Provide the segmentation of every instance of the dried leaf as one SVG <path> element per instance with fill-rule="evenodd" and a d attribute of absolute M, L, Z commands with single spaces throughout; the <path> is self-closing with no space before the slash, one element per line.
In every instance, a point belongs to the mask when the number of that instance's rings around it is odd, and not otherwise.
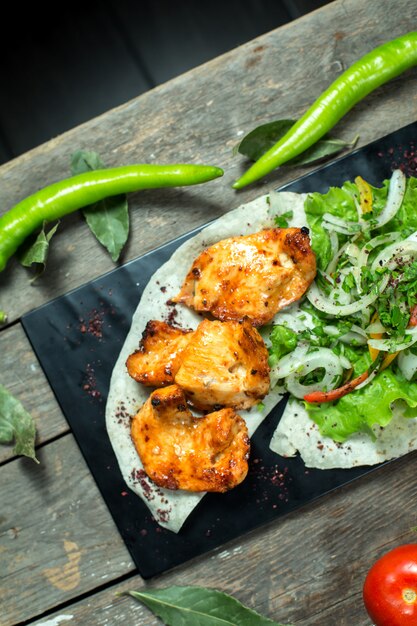
<path fill-rule="evenodd" d="M 37 267 L 35 275 L 31 282 L 32 282 L 44 272 L 46 266 L 49 250 L 49 244 L 59 225 L 58 221 L 48 232 L 46 229 L 46 222 L 44 222 L 42 229 L 37 236 L 34 242 L 27 247 L 25 247 L 23 251 L 19 256 L 20 263 L 25 267 L 30 267 L 34 265 Z"/>
<path fill-rule="evenodd" d="M 167 626 L 284 626 L 263 616 L 243 605 L 231 596 L 213 589 L 208 589 L 196 586 L 181 587 L 176 585 L 165 589 L 154 589 L 143 591 L 132 591 L 128 594 L 145 604 L 153 613 L 162 619 Z"/>
<path fill-rule="evenodd" d="M 284 119 L 274 121 L 257 127 L 245 136 L 238 146 L 237 151 L 243 155 L 254 161 L 258 160 L 264 153 L 275 145 L 290 129 L 294 125 L 295 120 Z M 357 136 L 352 142 L 348 142 L 326 135 L 310 148 L 295 158 L 288 161 L 285 165 L 292 166 L 307 165 L 335 155 L 340 152 L 348 148 L 353 148 L 359 137 Z"/>
<path fill-rule="evenodd" d="M 83 213 L 89 227 L 98 240 L 109 252 L 113 261 L 117 261 L 129 235 L 129 218 L 127 198 L 124 194 L 107 198 L 83 209 Z M 89 151 L 78 151 L 72 155 L 71 168 L 74 175 L 88 171 L 103 168 L 104 164 L 101 160 L 100 156 L 95 152 Z"/>
<path fill-rule="evenodd" d="M 10 394 L 6 388 L 0 384 L 0 443 L 10 443 L 15 441 L 14 453 L 17 455 L 23 455 L 32 459 L 38 463 L 35 454 L 34 444 L 35 442 L 35 424 L 33 418 L 24 408 L 20 401 Z"/>

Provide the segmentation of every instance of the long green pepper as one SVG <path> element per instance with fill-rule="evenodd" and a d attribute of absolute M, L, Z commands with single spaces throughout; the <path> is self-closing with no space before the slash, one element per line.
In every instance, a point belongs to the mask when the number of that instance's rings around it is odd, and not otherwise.
<path fill-rule="evenodd" d="M 276 168 L 302 153 L 313 145 L 336 125 L 338 121 L 355 105 L 375 89 L 417 64 L 417 30 L 379 46 L 356 62 L 335 80 L 330 86 L 278 142 L 255 162 L 233 185 L 234 189 L 239 189 L 258 180 Z"/>
<path fill-rule="evenodd" d="M 179 186 L 188 186 L 206 182 L 223 175 L 223 170 L 217 167 L 208 165 L 178 164 L 163 165 L 140 164 L 121 167 L 90 171 L 55 183 L 42 189 L 21 201 L 0 218 L 0 272 L 4 269 L 9 259 L 28 236 L 45 222 L 51 222 L 77 210 L 111 196 L 146 189 Z"/>

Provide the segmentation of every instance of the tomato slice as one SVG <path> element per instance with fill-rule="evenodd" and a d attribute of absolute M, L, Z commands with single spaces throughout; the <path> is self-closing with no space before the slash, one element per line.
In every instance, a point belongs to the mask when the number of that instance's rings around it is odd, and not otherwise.
<path fill-rule="evenodd" d="M 382 556 L 370 569 L 366 577 L 363 588 L 363 597 L 366 610 L 376 626 L 417 626 L 417 544 L 406 544 L 397 547 Z"/>

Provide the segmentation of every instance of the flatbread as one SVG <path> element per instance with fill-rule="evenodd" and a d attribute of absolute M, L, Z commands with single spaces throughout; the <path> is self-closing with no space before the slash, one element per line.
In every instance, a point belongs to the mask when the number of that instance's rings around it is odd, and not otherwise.
<path fill-rule="evenodd" d="M 360 466 L 372 466 L 406 454 L 417 449 L 417 418 L 406 418 L 402 416 L 402 405 L 398 404 L 395 408 L 393 418 L 386 428 L 374 427 L 375 441 L 368 435 L 358 433 L 352 436 L 343 444 L 337 443 L 330 438 L 321 435 L 317 426 L 310 418 L 303 404 L 295 399 L 287 403 L 280 421 L 271 441 L 270 448 L 278 454 L 284 457 L 292 457 L 299 453 L 307 467 L 321 469 L 348 468 Z"/>
<path fill-rule="evenodd" d="M 128 375 L 125 364 L 128 356 L 137 349 L 143 331 L 149 319 L 172 320 L 182 328 L 196 328 L 201 319 L 199 315 L 183 305 L 167 305 L 168 300 L 178 293 L 188 270 L 195 258 L 207 247 L 227 237 L 250 234 L 274 225 L 273 215 L 277 212 L 271 209 L 269 193 L 224 215 L 212 223 L 194 237 L 183 244 L 173 255 L 154 275 L 145 289 L 132 321 L 131 327 L 113 371 L 106 409 L 106 420 L 107 430 L 123 476 L 128 486 L 143 500 L 158 523 L 174 532 L 178 532 L 192 510 L 197 506 L 204 494 L 165 490 L 155 486 L 145 474 L 141 463 L 130 437 L 130 419 L 139 409 L 150 394 L 150 390 L 137 383 Z M 276 388 L 263 401 L 263 410 L 255 407 L 248 411 L 238 411 L 246 421 L 250 436 L 282 397 L 282 389 Z M 280 201 L 288 202 L 294 210 L 293 202 L 302 208 L 305 196 L 286 192 L 280 195 Z"/>

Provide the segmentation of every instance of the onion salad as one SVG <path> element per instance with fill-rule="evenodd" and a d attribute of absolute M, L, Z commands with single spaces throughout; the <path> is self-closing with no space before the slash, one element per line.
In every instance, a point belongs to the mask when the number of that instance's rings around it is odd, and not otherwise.
<path fill-rule="evenodd" d="M 417 381 L 417 327 L 413 321 L 412 312 L 417 305 L 417 219 L 416 215 L 417 179 L 408 179 L 398 168 L 380 189 L 361 179 L 357 183 L 346 182 L 341 189 L 333 188 L 326 194 L 309 194 L 304 205 L 313 250 L 316 254 L 318 270 L 316 278 L 302 300 L 277 316 L 267 338 L 270 355 L 271 385 L 283 386 L 293 398 L 303 400 L 313 419 L 317 406 L 337 403 L 348 394 L 365 394 L 365 388 L 386 384 L 390 375 L 402 386 Z M 392 405 L 392 383 L 386 401 Z M 368 203 L 362 202 L 365 188 Z M 277 215 L 277 225 L 282 217 Z"/>

